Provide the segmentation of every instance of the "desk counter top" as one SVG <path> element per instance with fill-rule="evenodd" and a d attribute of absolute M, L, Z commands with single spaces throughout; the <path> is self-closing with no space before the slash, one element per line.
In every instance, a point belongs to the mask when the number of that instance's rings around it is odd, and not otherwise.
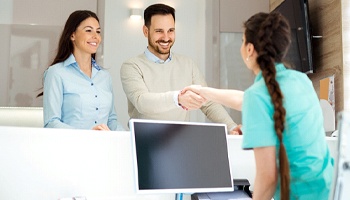
<path fill-rule="evenodd" d="M 78 196 L 85 196 L 87 200 L 97 199 L 102 200 L 159 200 L 174 199 L 174 194 L 154 195 L 139 195 L 135 193 L 132 155 L 131 138 L 130 132 L 126 131 L 118 132 L 103 132 L 87 130 L 50 129 L 0 126 L 0 189 L 0 199 L 15 200 L 19 199 L 34 200 L 45 200 L 49 199 L 56 200 L 60 198 Z M 228 144 L 230 164 L 233 178 L 244 178 L 249 180 L 253 188 L 255 173 L 255 164 L 253 150 L 246 151 L 241 149 L 242 136 L 228 136 Z M 336 138 L 327 138 L 332 154 L 336 156 Z M 184 199 L 190 199 L 189 195 L 185 195 Z"/>

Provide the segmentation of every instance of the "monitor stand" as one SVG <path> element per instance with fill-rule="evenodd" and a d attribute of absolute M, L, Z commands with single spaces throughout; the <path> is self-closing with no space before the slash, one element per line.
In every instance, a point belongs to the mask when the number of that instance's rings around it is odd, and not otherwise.
<path fill-rule="evenodd" d="M 183 193 L 177 193 L 175 197 L 175 200 L 183 200 Z"/>

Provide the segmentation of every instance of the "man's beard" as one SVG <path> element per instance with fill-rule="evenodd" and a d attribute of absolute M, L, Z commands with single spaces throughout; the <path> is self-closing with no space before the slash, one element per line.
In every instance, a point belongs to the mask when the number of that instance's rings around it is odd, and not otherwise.
<path fill-rule="evenodd" d="M 150 45 L 157 53 L 162 54 L 169 54 L 171 49 L 173 45 L 173 41 L 171 40 L 166 41 L 162 40 L 160 40 L 156 42 L 156 45 L 155 45 L 151 43 L 149 43 L 149 47 Z M 158 45 L 162 46 L 158 43 L 165 43 L 168 42 L 170 46 L 169 47 L 168 49 L 163 49 L 158 46 Z"/>

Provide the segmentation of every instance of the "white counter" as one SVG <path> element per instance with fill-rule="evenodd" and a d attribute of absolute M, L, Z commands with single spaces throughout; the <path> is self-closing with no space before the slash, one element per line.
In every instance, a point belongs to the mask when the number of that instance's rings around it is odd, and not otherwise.
<path fill-rule="evenodd" d="M 15 127 L 0 127 L 0 199 L 13 200 L 23 199 L 30 200 L 56 200 L 60 198 L 78 196 L 84 196 L 89 200 L 152 200 L 174 200 L 174 194 L 154 195 L 136 195 L 134 188 L 134 180 L 132 159 L 131 136 L 129 132 L 105 132 L 78 130 L 31 128 Z M 233 178 L 247 178 L 253 186 L 255 174 L 255 164 L 253 151 L 242 151 L 241 146 L 242 136 L 228 136 L 229 150 L 229 155 Z M 327 138 L 332 154 L 335 156 L 336 138 Z M 190 199 L 190 195 L 185 195 L 183 199 Z"/>

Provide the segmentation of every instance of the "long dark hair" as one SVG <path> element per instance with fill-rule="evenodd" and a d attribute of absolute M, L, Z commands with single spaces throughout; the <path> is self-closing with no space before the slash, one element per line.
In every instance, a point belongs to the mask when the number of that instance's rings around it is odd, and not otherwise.
<path fill-rule="evenodd" d="M 280 143 L 279 154 L 279 171 L 281 183 L 281 199 L 285 200 L 289 200 L 290 194 L 290 169 L 285 147 L 283 143 L 282 136 L 286 114 L 286 110 L 283 106 L 283 96 L 279 84 L 276 80 L 276 74 L 275 63 L 282 62 L 289 48 L 291 41 L 290 27 L 288 22 L 279 12 L 274 12 L 270 13 L 259 13 L 254 15 L 244 23 L 246 43 L 252 43 L 258 54 L 257 62 L 262 72 L 262 74 L 269 92 L 274 109 L 274 113 L 273 117 L 274 121 L 274 127 Z"/>
<path fill-rule="evenodd" d="M 148 27 L 149 28 L 151 24 L 151 20 L 152 16 L 157 15 L 166 15 L 171 14 L 175 22 L 175 10 L 174 8 L 164 4 L 153 4 L 146 8 L 144 12 L 144 25 Z"/>
<path fill-rule="evenodd" d="M 78 10 L 71 13 L 66 22 L 59 41 L 57 53 L 53 61 L 50 66 L 51 66 L 57 63 L 62 62 L 68 58 L 73 52 L 74 48 L 73 43 L 71 40 L 71 35 L 75 32 L 77 28 L 81 23 L 83 21 L 90 17 L 91 17 L 95 18 L 99 23 L 99 20 L 97 16 L 94 12 L 87 10 Z M 43 96 L 43 91 L 36 96 L 38 97 Z M 92 54 L 92 58 L 95 59 L 95 54 L 96 53 Z"/>

